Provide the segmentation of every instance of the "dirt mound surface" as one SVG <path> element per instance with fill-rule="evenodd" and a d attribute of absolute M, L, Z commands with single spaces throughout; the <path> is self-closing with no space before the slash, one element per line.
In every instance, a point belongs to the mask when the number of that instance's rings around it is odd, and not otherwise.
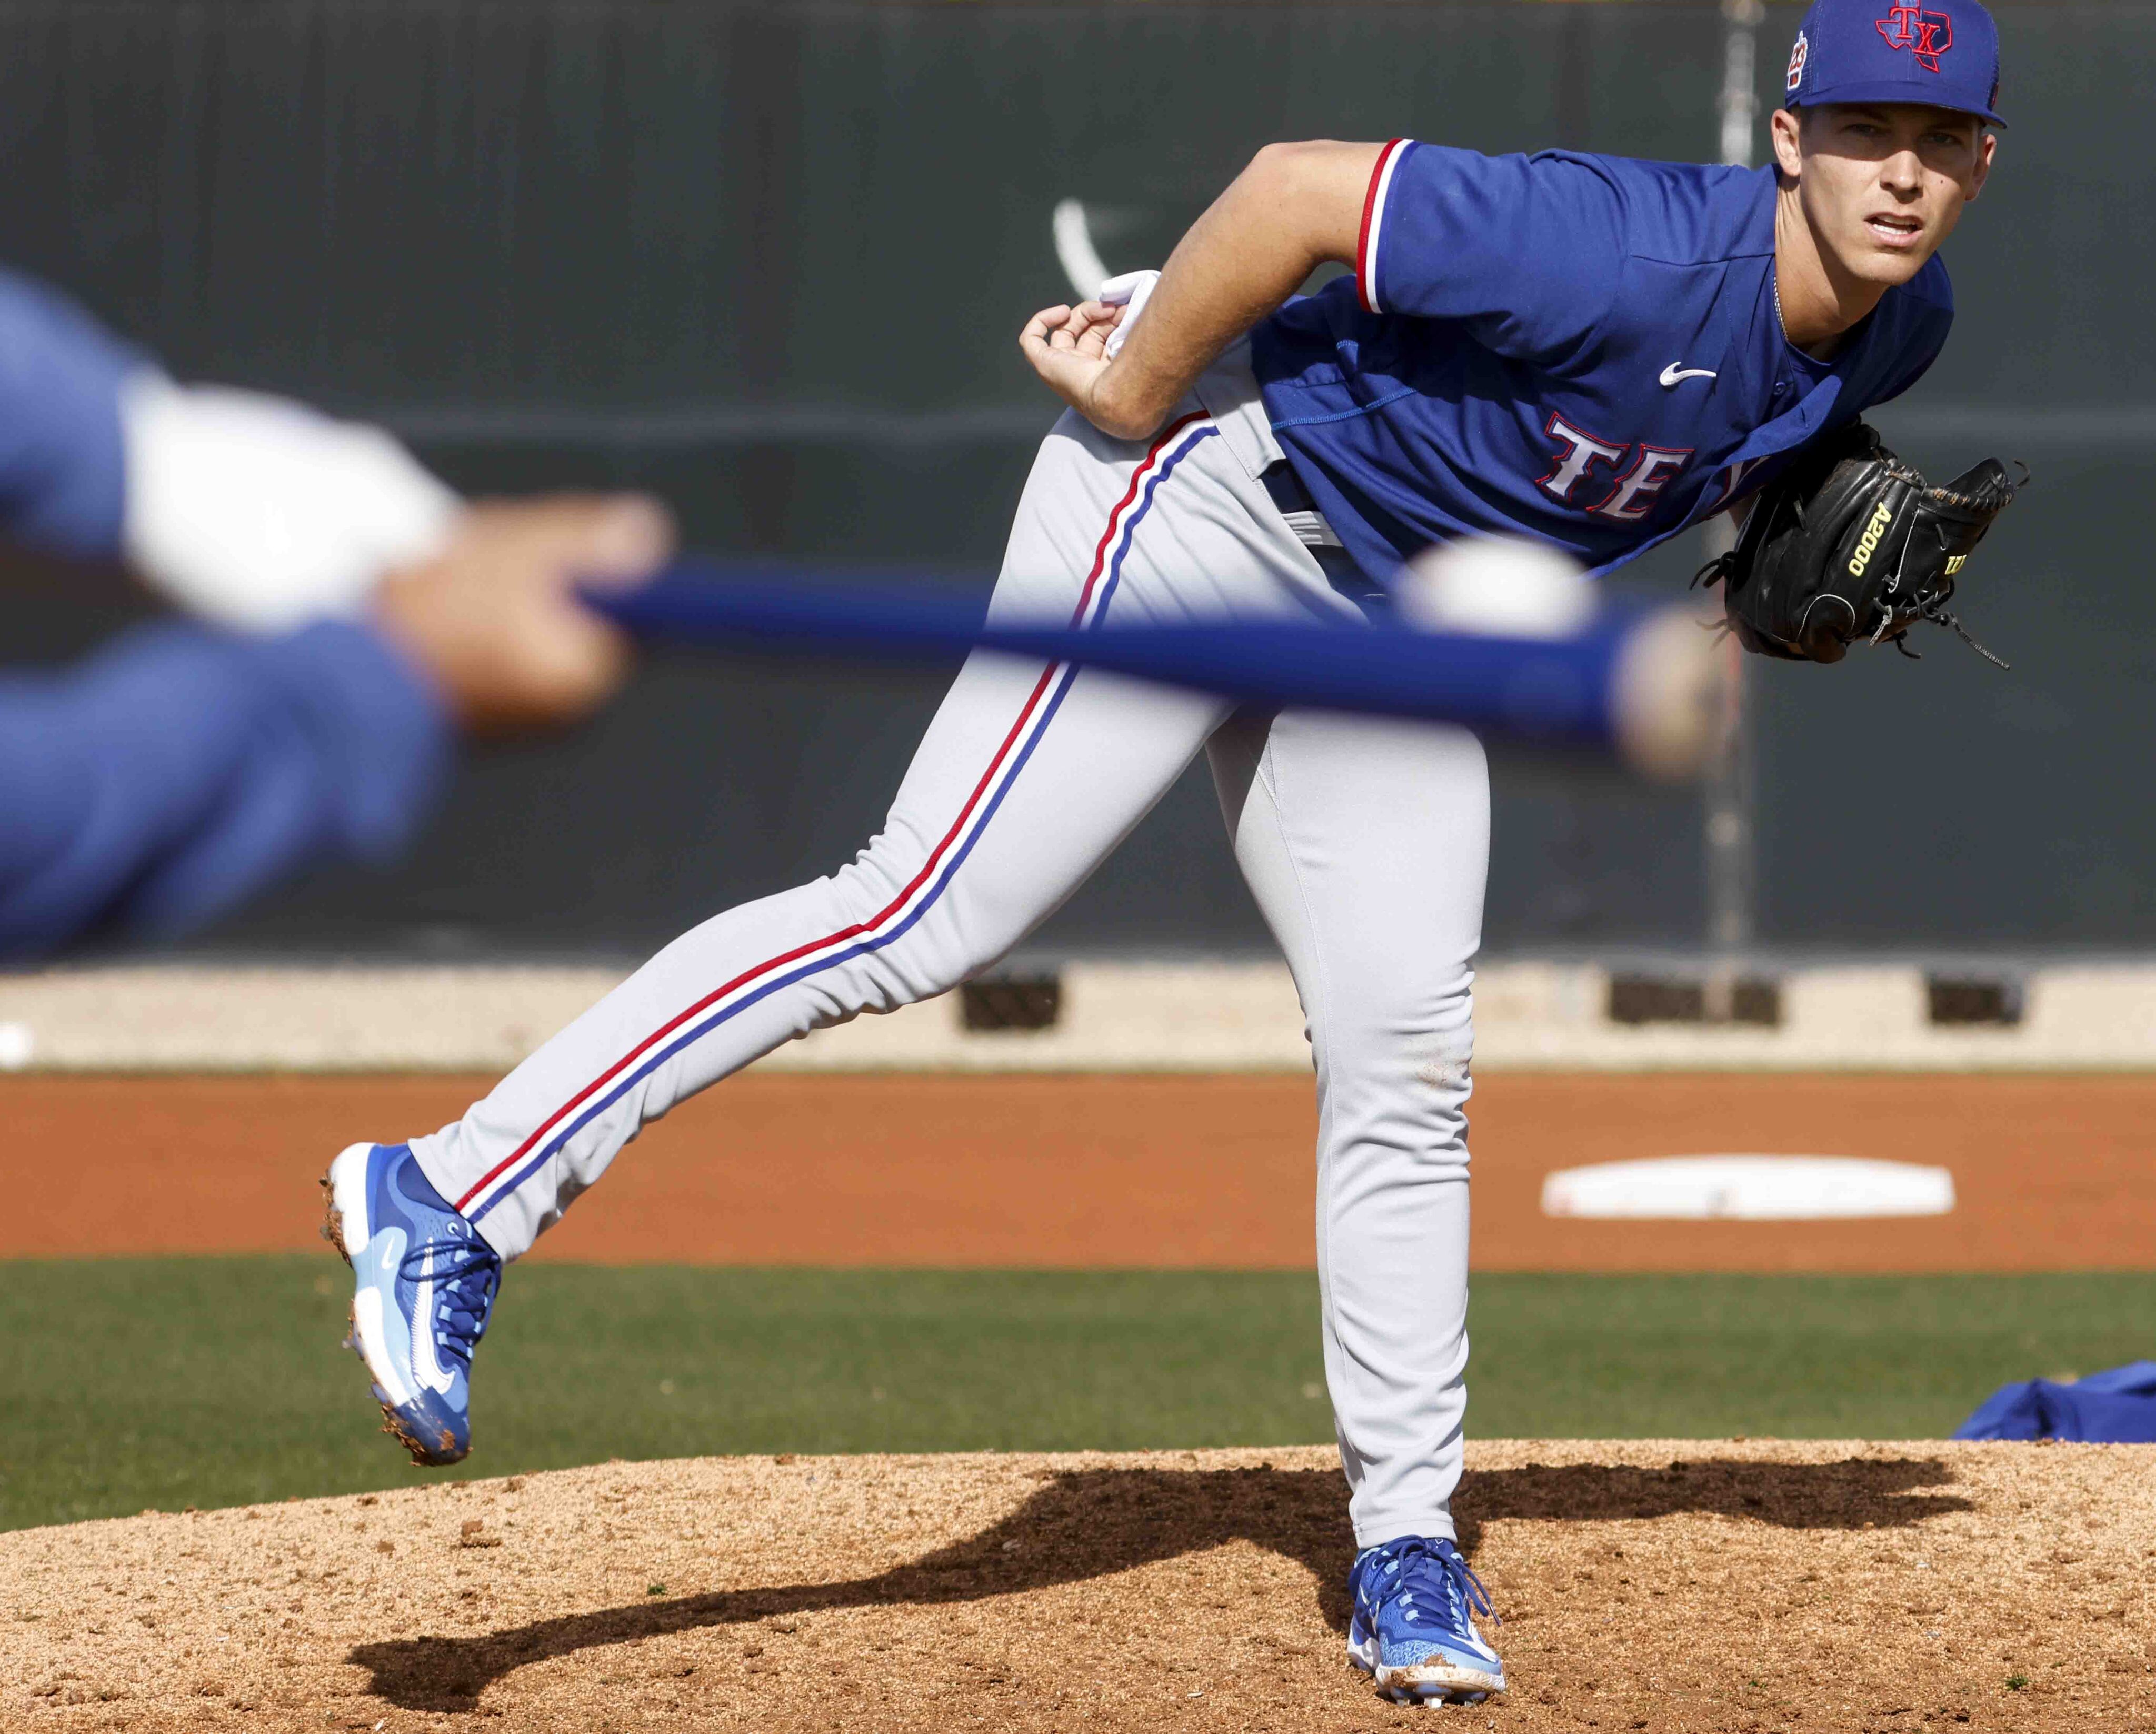
<path fill-rule="evenodd" d="M 277 1506 L 126 1520 L 0 1535 L 0 1728 L 482 1729 L 1334 1729 L 1388 1726 L 1424 1714 L 1382 1703 L 1344 1664 L 1345 1494 L 1329 1452 L 716 1460 L 635 1464 Z M 2155 1721 L 2156 1448 L 1684 1442 L 1482 1444 L 1457 1501 L 1466 1545 L 1503 1614 L 1510 1697 L 1448 1712 L 1450 1727 L 1633 1730 L 2128 1729 Z"/>

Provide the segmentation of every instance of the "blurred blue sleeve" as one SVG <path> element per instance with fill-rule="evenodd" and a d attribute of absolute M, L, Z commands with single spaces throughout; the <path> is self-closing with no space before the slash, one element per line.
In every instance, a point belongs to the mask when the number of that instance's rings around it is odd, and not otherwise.
<path fill-rule="evenodd" d="M 121 414 L 121 387 L 129 376 L 151 366 L 146 357 L 118 341 L 70 300 L 18 274 L 0 269 L 0 531 L 11 539 L 62 554 L 100 559 L 119 552 L 124 517 L 126 467 Z"/>
<path fill-rule="evenodd" d="M 0 672 L 0 957 L 18 958 L 49 952 L 89 932 L 166 940 L 206 925 L 296 869 L 329 858 L 387 859 L 409 842 L 443 777 L 449 726 L 440 700 L 411 666 L 372 629 L 327 621 L 277 639 L 242 639 L 178 623 L 137 629 L 71 669 Z"/>

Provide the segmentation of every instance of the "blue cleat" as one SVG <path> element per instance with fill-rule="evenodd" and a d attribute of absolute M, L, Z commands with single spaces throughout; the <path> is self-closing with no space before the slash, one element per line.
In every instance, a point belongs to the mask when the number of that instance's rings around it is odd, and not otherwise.
<path fill-rule="evenodd" d="M 1449 1538 L 1406 1537 L 1361 1551 L 1353 1562 L 1349 1585 L 1353 1604 L 1347 1648 L 1351 1662 L 1371 1674 L 1380 1693 L 1399 1702 L 1478 1701 L 1507 1688 L 1502 1660 L 1473 1624 L 1473 1613 L 1493 1616 L 1486 1590 Z"/>
<path fill-rule="evenodd" d="M 328 1198 L 324 1233 L 355 1270 L 356 1287 L 346 1343 L 364 1360 L 389 1431 L 406 1444 L 415 1464 L 438 1465 L 458 1462 L 470 1451 L 470 1370 L 472 1353 L 486 1327 L 501 1272 L 501 1259 L 429 1183 L 408 1147 L 361 1143 L 337 1155 L 322 1183 Z"/>

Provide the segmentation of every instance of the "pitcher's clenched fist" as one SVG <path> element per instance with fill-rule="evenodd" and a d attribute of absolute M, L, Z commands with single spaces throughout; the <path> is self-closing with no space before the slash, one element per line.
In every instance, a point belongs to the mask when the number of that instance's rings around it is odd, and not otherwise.
<path fill-rule="evenodd" d="M 1093 420 L 1094 392 L 1110 364 L 1106 339 L 1122 321 L 1126 310 L 1089 300 L 1074 306 L 1062 303 L 1034 313 L 1020 332 L 1019 348 L 1039 375 L 1069 406 Z"/>

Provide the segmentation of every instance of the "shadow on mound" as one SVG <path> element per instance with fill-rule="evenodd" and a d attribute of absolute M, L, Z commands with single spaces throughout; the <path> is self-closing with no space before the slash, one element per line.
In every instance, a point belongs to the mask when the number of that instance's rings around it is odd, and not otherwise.
<path fill-rule="evenodd" d="M 372 1670 L 372 1691 L 398 1708 L 442 1711 L 469 1709 L 486 1686 L 521 1665 L 598 1646 L 785 1615 L 869 1606 L 952 1604 L 1081 1581 L 1242 1541 L 1279 1552 L 1311 1571 L 1321 1617 L 1342 1633 L 1349 1613 L 1344 1585 L 1353 1550 L 1342 1479 L 1333 1470 L 1161 1469 L 1084 1470 L 1051 1476 L 1011 1515 L 977 1535 L 872 1576 L 832 1583 L 770 1585 L 567 1615 L 468 1639 L 430 1638 L 357 1644 L 347 1659 Z M 1682 1513 L 1724 1515 L 1802 1530 L 1906 1526 L 1970 1506 L 1958 1495 L 1911 1491 L 1953 1479 L 1939 1460 L 1856 1460 L 1820 1465 L 1678 1460 L 1661 1470 L 1584 1465 L 1497 1470 L 1466 1475 L 1455 1500 L 1465 1552 L 1474 1553 L 1484 1523 L 1505 1520 L 1581 1521 L 1650 1519 Z"/>

